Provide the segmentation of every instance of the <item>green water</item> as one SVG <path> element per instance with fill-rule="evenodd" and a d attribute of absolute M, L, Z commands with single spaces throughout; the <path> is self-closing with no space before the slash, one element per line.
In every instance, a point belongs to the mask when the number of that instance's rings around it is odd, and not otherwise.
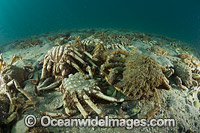
<path fill-rule="evenodd" d="M 8 0 L 0 0 L 0 44 L 2 44 L 25 37 L 46 32 L 69 29 L 92 28 L 104 28 L 127 29 L 163 35 L 190 43 L 198 47 L 200 46 L 200 1 L 196 0 L 169 0 L 165 1 L 155 0 L 147 1 L 149 0 L 114 0 L 56 0 Z"/>

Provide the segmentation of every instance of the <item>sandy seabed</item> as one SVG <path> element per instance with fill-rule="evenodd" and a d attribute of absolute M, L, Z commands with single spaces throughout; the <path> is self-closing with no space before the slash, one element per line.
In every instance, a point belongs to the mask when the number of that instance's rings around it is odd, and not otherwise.
<path fill-rule="evenodd" d="M 199 86 L 200 80 L 200 63 L 198 50 L 180 41 L 161 36 L 125 30 L 95 29 L 84 29 L 82 30 L 62 31 L 34 36 L 8 44 L 1 46 L 0 51 L 3 55 L 4 63 L 5 61 L 8 65 L 14 54 L 15 55 L 21 58 L 12 64 L 23 69 L 26 66 L 30 66 L 34 68 L 33 76 L 29 79 L 25 80 L 21 85 L 24 90 L 31 95 L 36 103 L 34 106 L 30 106 L 24 110 L 22 109 L 18 111 L 19 117 L 7 125 L 0 125 L 2 130 L 2 131 L 22 133 L 23 132 L 82 132 L 189 132 L 200 132 L 200 104 L 199 106 L 200 96 Z M 116 50 L 120 50 L 129 52 L 135 54 L 135 53 L 147 55 L 155 59 L 158 64 L 167 71 L 163 72 L 163 73 L 169 81 L 169 85 L 171 86 L 171 90 L 162 89 L 162 86 L 156 89 L 160 100 L 160 109 L 152 117 L 156 119 L 170 118 L 176 121 L 175 127 L 134 127 L 128 131 L 125 127 L 62 127 L 52 127 L 42 128 L 39 123 L 35 127 L 29 128 L 24 124 L 24 120 L 27 115 L 34 115 L 38 118 L 42 117 L 41 112 L 62 113 L 64 114 L 64 109 L 62 106 L 62 98 L 63 94 L 55 89 L 48 91 L 41 92 L 40 95 L 36 95 L 34 87 L 39 84 L 33 84 L 32 80 L 40 81 L 43 60 L 48 51 L 52 48 L 58 46 L 63 46 L 67 44 L 77 44 L 78 48 L 83 49 L 92 55 L 94 55 L 94 50 L 96 46 L 101 44 L 104 48 L 105 56 L 102 52 L 101 59 L 97 64 L 103 65 L 104 63 L 103 59 L 110 55 L 106 52 L 106 50 L 111 53 Z M 152 95 L 147 101 L 143 100 L 126 100 L 122 103 L 108 102 L 101 99 L 96 100 L 92 99 L 95 103 L 105 114 L 111 118 L 129 118 L 133 119 L 138 118 L 143 118 L 147 113 L 153 109 L 156 103 L 155 99 Z M 126 96 L 125 94 L 110 87 L 101 85 L 103 93 L 117 98 Z M 97 114 L 86 106 L 83 107 L 90 113 L 93 119 Z M 68 118 L 83 118 L 79 111 Z M 75 73 L 77 69 L 73 69 L 71 73 Z M 80 65 L 81 69 L 85 69 L 81 63 Z M 110 68 L 109 72 L 112 71 Z M 122 56 L 121 58 L 126 58 Z"/>

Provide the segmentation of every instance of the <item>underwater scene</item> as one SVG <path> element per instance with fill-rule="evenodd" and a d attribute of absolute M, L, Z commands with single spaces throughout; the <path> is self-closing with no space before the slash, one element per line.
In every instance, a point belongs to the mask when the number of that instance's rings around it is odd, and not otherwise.
<path fill-rule="evenodd" d="M 185 0 L 173 0 L 163 1 L 155 0 L 151 1 L 143 0 L 139 1 L 133 0 L 117 0 L 113 1 L 109 0 L 59 0 L 55 1 L 47 0 L 0 0 L 0 133 L 60 133 L 85 132 L 92 133 L 96 132 L 117 133 L 122 132 L 126 133 L 133 132 L 138 133 L 145 132 L 149 133 L 153 132 L 172 133 L 200 133 L 200 7 L 200 1 L 196 0 L 187 1 Z"/>

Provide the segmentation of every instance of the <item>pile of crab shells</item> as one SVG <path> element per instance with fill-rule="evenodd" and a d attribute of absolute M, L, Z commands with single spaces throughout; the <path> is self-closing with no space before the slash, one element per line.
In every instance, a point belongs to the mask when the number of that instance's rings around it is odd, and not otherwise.
<path fill-rule="evenodd" d="M 29 38 L 25 39 L 27 40 L 20 40 L 15 43 L 9 47 L 11 48 L 14 49 L 12 48 L 17 49 L 23 49 L 32 47 L 43 44 L 43 42 L 39 39 L 41 38 L 35 37 L 31 37 Z"/>
<path fill-rule="evenodd" d="M 193 83 L 194 86 L 197 86 L 200 82 L 200 63 L 199 59 L 195 56 L 187 52 L 183 52 L 179 54 L 178 55 L 179 59 L 180 57 L 180 61 L 177 62 L 175 66 L 175 70 L 177 75 L 182 79 L 184 85 L 185 83 L 186 87 L 191 88 Z"/>
<path fill-rule="evenodd" d="M 188 65 L 191 69 L 192 71 L 196 70 L 200 71 L 200 63 L 199 59 L 195 56 L 191 54 L 190 54 L 187 52 L 182 52 L 184 53 L 180 53 L 178 56 L 181 60 L 183 62 Z"/>
<path fill-rule="evenodd" d="M 100 44 L 103 44 L 103 41 L 102 40 L 97 38 L 93 38 L 93 36 L 90 36 L 86 38 L 82 40 L 81 39 L 81 44 L 85 46 L 86 48 L 87 46 L 87 50 L 90 51 L 92 50 L 94 46 L 96 46 Z"/>
<path fill-rule="evenodd" d="M 154 45 L 151 47 L 151 51 L 158 56 L 167 56 L 168 54 L 167 50 L 159 46 L 155 45 Z"/>

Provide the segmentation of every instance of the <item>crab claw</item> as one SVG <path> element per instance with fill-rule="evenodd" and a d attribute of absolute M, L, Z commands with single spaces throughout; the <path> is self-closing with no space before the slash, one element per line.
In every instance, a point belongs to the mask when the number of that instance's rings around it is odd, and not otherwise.
<path fill-rule="evenodd" d="M 164 75 L 163 79 L 163 83 L 164 87 L 166 87 L 167 90 L 171 90 L 173 88 L 169 85 L 169 81 Z"/>

